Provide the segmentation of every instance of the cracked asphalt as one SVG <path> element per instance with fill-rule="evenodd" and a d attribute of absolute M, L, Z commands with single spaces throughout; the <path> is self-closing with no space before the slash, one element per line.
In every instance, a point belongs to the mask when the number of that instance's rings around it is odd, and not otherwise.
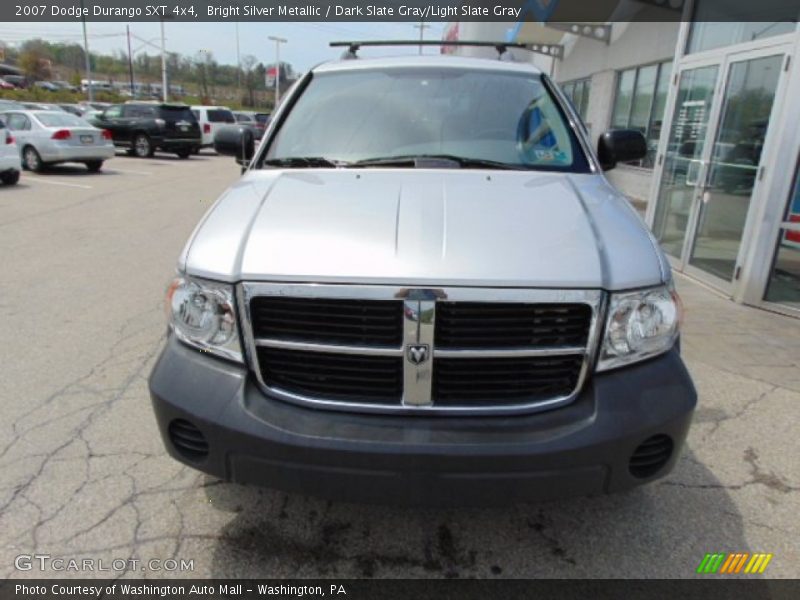
<path fill-rule="evenodd" d="M 239 174 L 232 160 L 203 154 L 185 162 L 161 155 L 150 161 L 115 157 L 101 175 L 89 175 L 80 167 L 63 166 L 41 175 L 24 174 L 19 187 L 0 189 L 0 313 L 3 327 L 0 438 L 0 577 L 93 576 L 84 573 L 14 569 L 15 556 L 33 554 L 82 559 L 192 560 L 194 570 L 173 573 L 139 568 L 113 576 L 250 577 L 690 577 L 706 552 L 773 552 L 765 577 L 798 577 L 800 490 L 800 321 L 735 304 L 686 279 L 677 278 L 687 308 L 682 347 L 701 399 L 688 444 L 674 472 L 666 479 L 628 493 L 498 509 L 419 510 L 341 504 L 216 481 L 170 460 L 160 444 L 145 382 L 166 333 L 161 299 L 182 245 L 207 207 Z"/>

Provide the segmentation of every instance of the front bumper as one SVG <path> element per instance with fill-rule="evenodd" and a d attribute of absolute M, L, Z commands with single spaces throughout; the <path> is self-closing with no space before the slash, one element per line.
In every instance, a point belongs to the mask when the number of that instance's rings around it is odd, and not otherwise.
<path fill-rule="evenodd" d="M 288 404 L 265 395 L 245 368 L 186 347 L 171 335 L 150 377 L 150 392 L 161 435 L 169 453 L 180 461 L 219 478 L 342 500 L 380 503 L 433 505 L 504 504 L 624 490 L 667 474 L 674 466 L 688 431 L 696 401 L 696 391 L 676 349 L 648 362 L 592 376 L 574 403 L 548 412 L 512 417 L 435 417 L 353 414 L 312 409 Z M 669 436 L 675 449 L 659 472 L 643 480 L 630 474 L 629 461 L 633 452 L 644 440 L 658 434 Z M 200 429 L 208 444 L 208 455 L 198 460 L 185 456 L 171 441 L 169 426 L 176 419 L 184 419 Z"/>

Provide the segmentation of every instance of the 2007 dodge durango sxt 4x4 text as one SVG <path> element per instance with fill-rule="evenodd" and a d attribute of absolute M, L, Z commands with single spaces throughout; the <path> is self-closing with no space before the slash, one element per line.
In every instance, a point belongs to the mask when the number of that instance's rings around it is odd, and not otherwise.
<path fill-rule="evenodd" d="M 217 150 L 249 162 L 248 171 L 209 210 L 185 246 L 167 300 L 171 334 L 150 378 L 151 397 L 165 446 L 174 458 L 219 478 L 334 498 L 377 503 L 488 504 L 622 490 L 667 474 L 674 465 L 687 434 L 697 393 L 679 355 L 680 306 L 666 259 L 636 213 L 602 174 L 617 162 L 642 158 L 647 148 L 639 132 L 613 131 L 601 135 L 595 153 L 581 120 L 555 85 L 530 64 L 446 56 L 340 60 L 311 69 L 288 95 L 256 150 L 249 129 L 233 127 L 217 135 Z"/>

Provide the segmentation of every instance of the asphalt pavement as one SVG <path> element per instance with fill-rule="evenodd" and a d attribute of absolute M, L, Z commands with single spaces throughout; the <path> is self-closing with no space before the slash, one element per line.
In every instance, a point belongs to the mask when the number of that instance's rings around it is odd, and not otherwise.
<path fill-rule="evenodd" d="M 240 172 L 231 159 L 204 154 L 184 161 L 165 154 L 143 160 L 120 156 L 108 162 L 103 173 L 90 176 L 82 166 L 62 166 L 37 176 L 25 172 L 18 187 L 0 189 L 0 380 L 0 577 L 116 576 L 157 577 L 691 577 L 707 552 L 768 552 L 774 555 L 763 577 L 800 577 L 800 460 L 800 321 L 733 303 L 680 276 L 677 282 L 688 309 L 683 338 L 684 353 L 700 393 L 700 404 L 688 444 L 674 472 L 662 481 L 627 493 L 497 509 L 408 509 L 344 504 L 215 481 L 167 457 L 151 411 L 146 379 L 165 337 L 163 295 L 181 248 L 203 213 Z M 22 571 L 32 555 L 93 561 L 113 571 L 59 571 L 51 564 Z"/>

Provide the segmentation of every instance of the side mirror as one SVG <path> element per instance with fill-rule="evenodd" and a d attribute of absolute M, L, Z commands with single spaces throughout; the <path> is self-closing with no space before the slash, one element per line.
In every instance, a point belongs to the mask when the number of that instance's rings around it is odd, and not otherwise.
<path fill-rule="evenodd" d="M 608 170 L 613 169 L 618 162 L 626 162 L 644 158 L 647 153 L 647 144 L 645 138 L 638 130 L 611 130 L 602 134 L 598 141 L 597 155 L 603 169 Z"/>
<path fill-rule="evenodd" d="M 253 132 L 247 127 L 235 125 L 229 125 L 219 128 L 214 137 L 214 149 L 219 155 L 234 156 L 239 163 L 249 163 L 255 152 L 255 141 Z"/>

